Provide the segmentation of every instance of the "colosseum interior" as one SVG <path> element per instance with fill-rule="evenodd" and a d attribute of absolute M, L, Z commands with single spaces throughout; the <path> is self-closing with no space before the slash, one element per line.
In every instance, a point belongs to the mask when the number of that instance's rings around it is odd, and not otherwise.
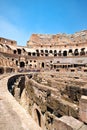
<path fill-rule="evenodd" d="M 0 130 L 87 130 L 87 30 L 82 31 L 71 34 L 58 34 L 54 35 L 42 34 L 33 34 L 27 42 L 26 46 L 18 46 L 16 41 L 0 37 Z"/>

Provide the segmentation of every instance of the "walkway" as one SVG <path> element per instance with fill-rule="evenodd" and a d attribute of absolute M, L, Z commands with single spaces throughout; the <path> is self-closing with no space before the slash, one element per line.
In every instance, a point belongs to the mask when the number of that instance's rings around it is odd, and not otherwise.
<path fill-rule="evenodd" d="M 12 76 L 6 77 L 4 76 L 0 78 L 0 130 L 41 130 L 41 129 L 35 122 L 31 117 L 30 115 L 26 113 L 25 108 L 24 110 L 22 106 L 20 106 L 20 105 L 8 91 L 7 88 L 7 82 L 9 77 L 10 77 Z"/>

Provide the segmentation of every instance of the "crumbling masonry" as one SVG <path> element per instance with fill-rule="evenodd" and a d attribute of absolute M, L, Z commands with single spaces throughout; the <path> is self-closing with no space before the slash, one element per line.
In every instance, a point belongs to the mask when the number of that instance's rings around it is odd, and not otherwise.
<path fill-rule="evenodd" d="M 20 103 L 27 112 L 35 121 L 42 130 L 75 130 L 73 129 L 80 130 L 86 130 L 87 128 L 87 72 L 87 30 L 83 30 L 85 31 L 78 32 L 72 35 L 64 34 L 49 35 L 37 34 L 32 34 L 32 35 L 29 41 L 27 41 L 27 46 L 17 46 L 17 42 L 12 40 L 9 40 L 4 38 L 0 38 L 0 75 L 12 73 L 15 75 L 11 77 L 10 77 L 7 84 L 9 92 L 14 96 L 16 100 Z"/>

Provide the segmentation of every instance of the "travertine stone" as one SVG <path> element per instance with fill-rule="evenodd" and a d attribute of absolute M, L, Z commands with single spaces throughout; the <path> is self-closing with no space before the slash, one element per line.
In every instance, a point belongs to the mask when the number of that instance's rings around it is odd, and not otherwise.
<path fill-rule="evenodd" d="M 79 104 L 79 116 L 82 121 L 86 123 L 87 123 L 87 96 L 81 96 L 81 98 Z"/>
<path fill-rule="evenodd" d="M 64 116 L 60 118 L 58 119 L 59 118 L 55 118 L 54 123 L 54 129 L 59 130 L 79 130 L 83 125 L 83 123 L 79 121 L 72 117 Z"/>

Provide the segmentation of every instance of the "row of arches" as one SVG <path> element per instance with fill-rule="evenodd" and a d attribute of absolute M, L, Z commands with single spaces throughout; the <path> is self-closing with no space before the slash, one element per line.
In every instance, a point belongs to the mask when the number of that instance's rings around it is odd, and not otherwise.
<path fill-rule="evenodd" d="M 75 49 L 74 52 L 71 48 L 69 51 L 65 50 L 63 52 L 63 56 L 67 56 L 69 54 L 76 56 L 78 55 L 82 56 L 80 55 L 85 55 L 87 52 L 85 52 L 85 48 L 82 48 L 80 52 L 78 49 Z"/>
<path fill-rule="evenodd" d="M 3 67 L 0 67 L 0 75 L 6 73 L 16 72 L 15 71 L 15 69 L 14 68 L 6 67 L 7 68 Z"/>
<path fill-rule="evenodd" d="M 30 56 L 51 56 L 49 55 L 58 56 L 75 56 L 80 55 L 81 56 L 87 54 L 87 53 L 84 48 L 82 49 L 81 49 L 80 53 L 78 49 L 75 49 L 74 52 L 71 48 L 68 52 L 67 50 L 61 51 L 61 49 L 58 53 L 55 49 L 54 54 L 52 50 L 51 49 L 48 54 L 48 52 L 43 53 L 45 52 L 38 53 L 40 52 L 34 53 L 36 52 L 31 53 L 30 51 L 28 54 Z"/>
<path fill-rule="evenodd" d="M 19 54 L 20 55 L 26 52 L 29 57 L 30 56 L 49 56 L 51 54 L 55 56 L 62 56 L 75 55 L 73 56 L 80 55 L 85 55 L 87 52 L 85 48 L 81 48 L 81 49 L 76 48 L 76 49 L 62 50 L 57 51 L 59 50 L 46 50 L 48 49 L 44 50 L 41 50 L 37 49 L 33 52 L 27 52 L 23 49 L 22 50 L 20 49 L 14 50 L 13 53 L 15 54 Z"/>

